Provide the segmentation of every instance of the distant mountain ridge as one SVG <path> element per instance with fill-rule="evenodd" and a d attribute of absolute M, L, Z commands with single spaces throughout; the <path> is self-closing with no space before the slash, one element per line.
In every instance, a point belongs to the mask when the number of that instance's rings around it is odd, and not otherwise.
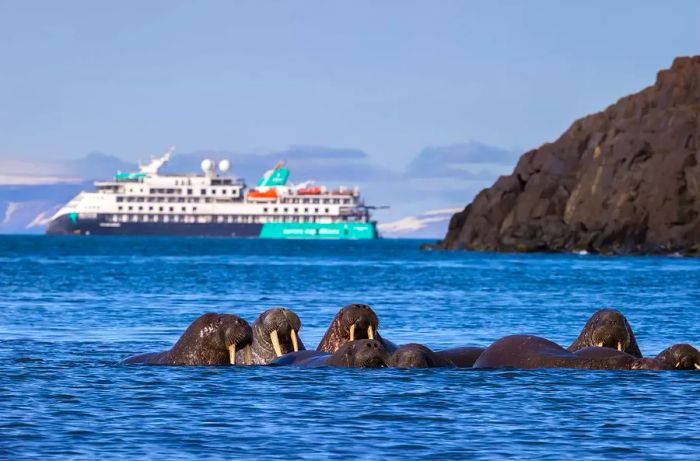
<path fill-rule="evenodd" d="M 700 253 L 700 56 L 676 58 L 670 69 L 659 71 L 655 84 L 637 93 L 623 98 L 603 111 L 579 119 L 555 142 L 546 144 L 523 155 L 511 175 L 500 177 L 492 186 L 481 191 L 465 209 L 452 217 L 448 231 L 437 248 L 508 251 L 584 251 L 600 253 L 635 254 Z"/>

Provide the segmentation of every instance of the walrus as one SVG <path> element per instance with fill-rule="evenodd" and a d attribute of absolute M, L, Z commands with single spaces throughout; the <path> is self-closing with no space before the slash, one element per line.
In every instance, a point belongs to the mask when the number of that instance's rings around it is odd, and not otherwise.
<path fill-rule="evenodd" d="M 316 349 L 318 351 L 333 353 L 338 350 L 341 346 L 347 342 L 362 339 L 375 339 L 381 342 L 389 353 L 395 352 L 397 346 L 390 341 L 383 339 L 378 332 L 379 324 L 378 318 L 376 314 L 369 305 L 363 304 L 349 304 L 342 308 L 338 311 Z"/>
<path fill-rule="evenodd" d="M 290 352 L 305 351 L 305 347 L 298 333 L 301 328 L 301 321 L 295 313 L 286 308 L 276 307 L 264 311 L 254 322 L 252 326 L 252 340 L 249 347 L 238 350 L 236 359 L 238 363 L 249 365 L 263 365 L 268 364 L 276 358 Z"/>
<path fill-rule="evenodd" d="M 250 326 L 244 319 L 232 314 L 205 313 L 192 322 L 171 349 L 161 352 L 139 354 L 126 359 L 121 363 L 130 364 L 180 365 L 237 365 L 236 357 L 237 350 L 248 347 L 252 340 L 252 331 Z"/>
<path fill-rule="evenodd" d="M 390 357 L 389 366 L 397 368 L 454 368 L 455 366 L 451 361 L 443 358 L 424 345 L 412 343 L 410 344 L 402 345 L 396 349 Z"/>
<path fill-rule="evenodd" d="M 481 347 L 457 347 L 434 352 L 436 355 L 442 359 L 448 360 L 454 364 L 457 368 L 471 368 L 485 349 Z"/>
<path fill-rule="evenodd" d="M 673 369 L 684 370 L 700 370 L 700 352 L 692 346 L 688 344 L 675 344 L 663 350 L 663 351 L 656 356 L 656 359 L 664 363 Z"/>
<path fill-rule="evenodd" d="M 606 308 L 597 311 L 591 316 L 577 338 L 567 349 L 572 352 L 591 346 L 607 347 L 623 351 L 637 358 L 642 358 L 641 352 L 638 346 L 630 324 L 622 313 L 614 309 Z"/>
<path fill-rule="evenodd" d="M 647 360 L 638 364 L 639 359 L 625 352 L 597 346 L 586 348 L 577 354 L 573 353 L 553 342 L 541 337 L 526 335 L 514 335 L 502 338 L 487 347 L 474 364 L 474 368 L 520 368 L 524 369 L 553 368 L 603 369 L 628 370 L 646 367 Z"/>
<path fill-rule="evenodd" d="M 290 353 L 274 360 L 271 365 L 288 365 L 313 368 L 322 367 L 376 368 L 387 367 L 389 362 L 389 355 L 381 342 L 377 340 L 363 339 L 344 343 L 338 350 L 331 354 L 326 352 L 316 351 L 302 351 Z"/>

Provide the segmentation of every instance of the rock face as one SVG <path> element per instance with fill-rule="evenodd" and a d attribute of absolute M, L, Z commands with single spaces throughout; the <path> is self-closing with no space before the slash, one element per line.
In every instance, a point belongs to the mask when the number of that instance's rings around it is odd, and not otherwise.
<path fill-rule="evenodd" d="M 659 71 L 655 85 L 623 98 L 603 111 L 577 120 L 559 139 L 524 154 L 511 175 L 500 177 L 493 186 L 480 192 L 471 204 L 452 217 L 446 237 L 435 245 L 439 248 L 508 251 L 581 251 L 611 254 L 658 254 L 671 253 L 700 254 L 700 56 L 675 58 L 671 69 Z"/>

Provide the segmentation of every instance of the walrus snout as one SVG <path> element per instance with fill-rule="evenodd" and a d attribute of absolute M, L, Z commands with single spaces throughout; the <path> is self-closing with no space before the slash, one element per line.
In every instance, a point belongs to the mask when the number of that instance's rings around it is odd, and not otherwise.
<path fill-rule="evenodd" d="M 572 352 L 591 346 L 612 348 L 622 352 L 626 352 L 640 359 L 642 356 L 631 328 L 627 320 L 623 314 L 615 309 L 606 308 L 596 311 L 587 321 L 578 338 L 569 346 L 568 350 Z"/>
<path fill-rule="evenodd" d="M 278 307 L 265 311 L 261 316 L 265 339 L 271 343 L 276 356 L 279 357 L 290 351 L 299 352 L 299 343 L 298 332 L 301 328 L 301 322 L 298 316 L 288 308 Z"/>
<path fill-rule="evenodd" d="M 351 341 L 362 339 L 375 339 L 378 328 L 378 318 L 369 305 L 363 304 L 350 304 L 341 309 L 340 315 L 341 317 L 341 327 L 343 331 Z"/>

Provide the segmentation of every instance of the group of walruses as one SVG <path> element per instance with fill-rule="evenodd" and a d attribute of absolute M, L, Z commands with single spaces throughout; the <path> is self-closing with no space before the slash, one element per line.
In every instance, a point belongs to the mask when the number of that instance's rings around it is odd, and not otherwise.
<path fill-rule="evenodd" d="M 264 365 L 318 367 L 328 366 L 364 368 L 388 367 L 413 368 L 560 368 L 631 370 L 700 370 L 700 351 L 687 344 L 674 344 L 654 357 L 643 357 L 627 319 L 619 311 L 612 309 L 600 309 L 592 315 L 574 342 L 567 349 L 542 337 L 526 335 L 514 335 L 501 338 L 487 347 L 463 347 L 434 351 L 423 345 L 417 344 L 396 345 L 380 336 L 378 317 L 369 305 L 361 304 L 349 304 L 338 312 L 315 350 L 307 350 L 298 334 L 302 324 L 295 313 L 285 308 L 272 308 L 262 313 L 251 325 L 237 315 L 206 313 L 194 320 L 171 349 L 162 352 L 141 354 L 124 359 L 124 363 L 134 364 L 185 365 Z"/>

